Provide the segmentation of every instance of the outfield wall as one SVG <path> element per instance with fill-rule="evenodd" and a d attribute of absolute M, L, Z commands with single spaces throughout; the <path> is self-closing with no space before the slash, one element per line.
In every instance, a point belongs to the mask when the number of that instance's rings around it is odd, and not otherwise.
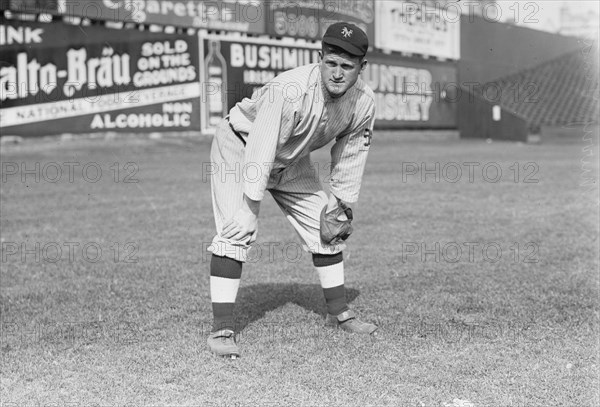
<path fill-rule="evenodd" d="M 0 46 L 2 50 L 0 73 L 0 117 L 3 135 L 38 136 L 60 133 L 181 131 L 213 132 L 217 116 L 222 117 L 228 109 L 244 97 L 250 97 L 255 89 L 285 70 L 304 64 L 317 62 L 320 43 L 303 39 L 233 36 L 227 32 L 210 34 L 202 29 L 191 34 L 178 29 L 175 33 L 151 32 L 143 25 L 120 29 L 107 28 L 102 22 L 85 25 L 68 24 L 62 21 L 41 22 L 4 19 L 0 26 Z M 362 77 L 375 90 L 377 111 L 376 128 L 456 128 L 456 106 L 443 97 L 448 86 L 456 82 L 456 62 L 400 56 L 373 49 L 369 55 L 369 64 Z M 210 53 L 210 43 L 218 44 L 218 55 Z"/>
<path fill-rule="evenodd" d="M 482 17 L 460 15 L 452 3 L 435 8 L 404 0 L 215 0 L 211 1 L 187 0 L 0 0 L 0 10 L 9 10 L 11 19 L 4 18 L 0 24 L 0 115 L 3 133 L 31 136 L 63 132 L 191 130 L 211 133 L 217 116 L 222 115 L 236 102 L 283 70 L 316 60 L 315 52 L 320 46 L 319 39 L 329 25 L 337 21 L 351 21 L 366 30 L 372 40 L 368 58 L 370 63 L 362 76 L 375 91 L 377 112 L 376 127 L 385 129 L 456 128 L 470 115 L 470 120 L 480 120 L 461 98 L 466 96 L 465 89 L 538 64 L 581 46 L 581 40 L 492 21 Z M 210 55 L 209 40 L 220 50 Z M 482 126 L 490 118 L 482 117 Z"/>
<path fill-rule="evenodd" d="M 220 117 L 238 101 L 245 97 L 252 97 L 253 92 L 283 71 L 305 64 L 318 62 L 319 43 L 287 43 L 280 41 L 262 38 L 225 38 L 214 35 L 200 37 L 201 61 L 200 65 L 203 94 L 203 103 L 201 123 L 204 132 L 210 132 Z M 456 105 L 443 96 L 456 84 L 456 70 L 454 62 L 427 61 L 411 58 L 388 55 L 380 52 L 372 52 L 368 57 L 369 62 L 361 78 L 375 91 L 376 114 L 376 128 L 456 128 Z M 210 69 L 223 72 L 220 78 L 215 78 L 208 73 Z M 215 81 L 228 84 L 224 90 L 215 85 Z"/>

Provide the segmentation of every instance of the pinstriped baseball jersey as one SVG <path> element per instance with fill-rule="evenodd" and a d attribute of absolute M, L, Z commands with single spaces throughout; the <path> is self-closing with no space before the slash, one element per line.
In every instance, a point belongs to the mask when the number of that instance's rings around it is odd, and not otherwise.
<path fill-rule="evenodd" d="M 351 204 L 357 201 L 370 143 L 365 136 L 365 129 L 372 131 L 375 117 L 374 93 L 361 79 L 341 97 L 335 99 L 330 97 L 323 84 L 318 64 L 311 64 L 282 73 L 262 88 L 251 98 L 245 98 L 231 109 L 229 119 L 231 126 L 245 138 L 244 167 L 253 166 L 260 170 L 259 176 L 244 184 L 244 193 L 252 200 L 262 201 L 272 171 L 289 167 L 313 151 L 337 139 L 331 151 L 331 171 L 329 183 L 331 192 L 338 198 Z"/>

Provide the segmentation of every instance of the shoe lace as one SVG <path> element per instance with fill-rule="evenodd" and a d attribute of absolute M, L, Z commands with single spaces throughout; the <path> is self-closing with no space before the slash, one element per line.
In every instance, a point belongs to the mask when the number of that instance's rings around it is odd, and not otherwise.
<path fill-rule="evenodd" d="M 234 332 L 228 331 L 229 332 L 225 332 L 219 336 L 222 342 L 231 342 L 236 343 L 235 334 Z"/>

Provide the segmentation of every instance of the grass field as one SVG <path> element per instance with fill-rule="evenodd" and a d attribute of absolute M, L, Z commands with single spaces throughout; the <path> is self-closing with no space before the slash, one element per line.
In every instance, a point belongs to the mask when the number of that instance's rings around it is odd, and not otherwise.
<path fill-rule="evenodd" d="M 309 255 L 298 253 L 298 237 L 269 196 L 262 205 L 256 256 L 245 267 L 237 307 L 242 358 L 236 361 L 216 359 L 207 351 L 205 339 L 211 323 L 206 246 L 214 233 L 210 194 L 203 163 L 208 161 L 209 139 L 166 137 L 159 140 L 120 136 L 113 139 L 41 140 L 2 146 L 1 222 L 2 244 L 1 298 L 1 406 L 320 406 L 597 406 L 600 402 L 598 387 L 598 144 L 581 139 L 569 143 L 529 144 L 459 140 L 427 134 L 381 134 L 373 143 L 359 201 L 355 208 L 355 232 L 345 253 L 347 293 L 352 306 L 365 319 L 380 324 L 378 337 L 359 337 L 324 328 L 325 303 Z M 323 150 L 313 156 L 323 170 L 329 152 Z"/>

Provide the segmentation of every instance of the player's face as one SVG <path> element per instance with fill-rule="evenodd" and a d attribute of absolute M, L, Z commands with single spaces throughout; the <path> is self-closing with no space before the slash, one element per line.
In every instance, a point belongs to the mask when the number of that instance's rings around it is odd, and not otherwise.
<path fill-rule="evenodd" d="M 320 68 L 322 80 L 330 96 L 336 98 L 341 96 L 356 83 L 361 72 L 367 64 L 366 60 L 361 61 L 360 57 L 354 57 L 344 54 L 341 55 L 330 53 L 321 54 L 321 61 Z"/>

